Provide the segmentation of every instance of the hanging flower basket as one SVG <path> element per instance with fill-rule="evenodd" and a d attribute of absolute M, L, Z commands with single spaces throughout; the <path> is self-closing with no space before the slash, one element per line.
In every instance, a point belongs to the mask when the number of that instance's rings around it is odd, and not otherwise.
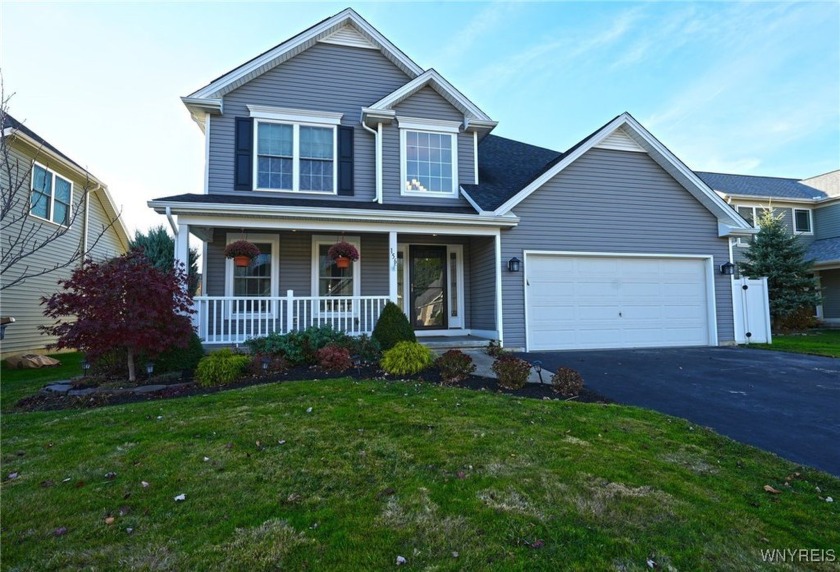
<path fill-rule="evenodd" d="M 328 251 L 328 256 L 335 261 L 337 268 L 348 268 L 351 261 L 355 261 L 359 259 L 359 253 L 355 246 L 343 240 L 332 245 Z"/>
<path fill-rule="evenodd" d="M 253 259 L 260 255 L 260 251 L 256 245 L 246 240 L 239 240 L 227 245 L 224 252 L 225 258 L 232 258 L 236 267 L 248 267 Z"/>

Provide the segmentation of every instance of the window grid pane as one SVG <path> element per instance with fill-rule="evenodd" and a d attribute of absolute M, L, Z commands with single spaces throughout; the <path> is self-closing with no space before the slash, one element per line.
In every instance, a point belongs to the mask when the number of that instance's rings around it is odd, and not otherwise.
<path fill-rule="evenodd" d="M 257 169 L 258 187 L 262 188 L 291 190 L 293 185 L 292 165 L 293 161 L 293 129 L 291 125 L 280 124 L 260 123 L 258 127 L 258 165 Z"/>
<path fill-rule="evenodd" d="M 355 262 L 351 262 L 349 267 L 345 269 L 338 268 L 334 261 L 328 257 L 328 251 L 331 245 L 323 244 L 318 246 L 318 295 L 323 297 L 340 298 L 349 298 L 353 296 L 354 290 L 354 266 Z M 330 301 L 321 301 L 320 310 L 329 312 L 334 311 L 353 311 L 351 299 L 337 303 Z"/>
<path fill-rule="evenodd" d="M 406 175 L 405 188 L 409 191 L 451 193 L 453 189 L 452 138 L 449 134 L 431 133 L 406 131 Z"/>
<path fill-rule="evenodd" d="M 272 249 L 270 243 L 255 243 L 260 251 L 260 255 L 251 261 L 250 265 L 246 267 L 240 267 L 234 266 L 233 295 L 239 297 L 271 297 L 271 279 Z"/>
<path fill-rule="evenodd" d="M 38 165 L 34 165 L 33 174 L 32 192 L 30 199 L 30 213 L 36 216 L 50 220 L 50 206 L 52 191 L 52 174 Z"/>

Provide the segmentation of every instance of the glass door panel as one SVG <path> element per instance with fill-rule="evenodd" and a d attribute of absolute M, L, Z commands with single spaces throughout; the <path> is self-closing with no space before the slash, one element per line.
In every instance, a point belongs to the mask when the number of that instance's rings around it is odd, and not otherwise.
<path fill-rule="evenodd" d="M 415 329 L 444 329 L 448 327 L 447 312 L 447 248 L 443 246 L 410 246 L 410 301 L 411 319 Z"/>

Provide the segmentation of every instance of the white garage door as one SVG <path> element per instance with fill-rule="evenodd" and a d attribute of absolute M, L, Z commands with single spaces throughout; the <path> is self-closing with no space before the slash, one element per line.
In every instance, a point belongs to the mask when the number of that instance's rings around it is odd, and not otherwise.
<path fill-rule="evenodd" d="M 710 305 L 707 276 L 708 263 L 706 259 L 641 257 L 579 256 L 528 253 L 525 262 L 527 333 L 528 350 L 624 348 L 711 345 L 713 339 L 710 335 L 710 318 L 713 314 Z"/>

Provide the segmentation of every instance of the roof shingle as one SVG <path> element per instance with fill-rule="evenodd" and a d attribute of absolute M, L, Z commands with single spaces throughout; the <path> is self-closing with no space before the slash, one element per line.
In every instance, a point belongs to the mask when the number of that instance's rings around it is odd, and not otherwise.
<path fill-rule="evenodd" d="M 796 179 L 704 172 L 695 173 L 708 185 L 714 190 L 730 195 L 743 195 L 761 197 L 767 197 L 783 199 L 806 199 L 823 198 L 827 196 L 824 192 L 804 184 Z"/>

